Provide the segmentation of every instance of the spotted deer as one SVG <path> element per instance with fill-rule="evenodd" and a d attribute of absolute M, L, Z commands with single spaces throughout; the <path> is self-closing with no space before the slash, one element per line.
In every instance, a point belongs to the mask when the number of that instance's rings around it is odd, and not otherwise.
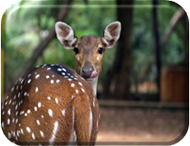
<path fill-rule="evenodd" d="M 99 111 L 99 105 L 96 96 L 96 92 L 98 77 L 101 71 L 101 64 L 103 56 L 103 52 L 108 48 L 113 47 L 119 38 L 121 27 L 120 22 L 114 22 L 108 25 L 105 29 L 102 37 L 98 37 L 91 35 L 84 36 L 79 38 L 76 37 L 72 28 L 68 25 L 62 22 L 57 22 L 55 28 L 58 39 L 65 49 L 72 49 L 75 53 L 75 58 L 77 63 L 76 72 L 64 65 L 52 64 L 47 64 L 35 67 L 18 79 L 16 83 L 10 91 L 2 104 L 1 111 L 1 126 L 6 137 L 11 141 L 17 144 L 27 144 L 50 145 L 54 145 L 63 144 L 67 145 L 74 144 L 80 145 L 85 144 L 90 145 L 94 145 L 97 136 L 99 119 L 100 116 Z"/>

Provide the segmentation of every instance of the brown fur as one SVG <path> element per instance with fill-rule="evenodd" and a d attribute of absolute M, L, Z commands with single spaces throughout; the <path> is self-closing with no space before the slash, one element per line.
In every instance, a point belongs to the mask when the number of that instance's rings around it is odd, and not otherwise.
<path fill-rule="evenodd" d="M 62 76 L 51 70 L 47 71 L 48 66 L 44 67 L 42 66 L 34 70 L 33 70 L 22 77 L 21 79 L 24 79 L 23 84 L 19 79 L 13 88 L 13 90 L 9 92 L 8 97 L 10 97 L 3 102 L 3 106 L 2 113 L 4 110 L 5 114 L 1 117 L 4 124 L 3 130 L 4 134 L 8 137 L 8 133 L 11 133 L 11 137 L 10 140 L 15 142 L 18 144 L 48 144 L 53 132 L 54 126 L 55 121 L 58 121 L 59 125 L 54 141 L 55 144 L 68 144 L 71 135 L 73 124 L 76 131 L 77 139 L 78 143 L 83 142 L 95 141 L 96 135 L 98 130 L 97 128 L 97 124 L 95 124 L 99 118 L 99 106 L 96 97 L 93 92 L 90 86 L 78 75 L 74 71 L 67 67 L 63 66 L 73 77 L 78 79 L 70 81 Z M 92 110 L 93 120 L 93 124 L 91 137 L 89 137 L 89 106 Z M 12 133 L 15 132 L 16 136 L 18 131 L 22 128 L 23 130 L 23 135 L 20 131 L 19 136 L 14 137 Z M 23 103 L 15 110 L 15 106 L 23 99 Z M 50 108 L 53 112 L 53 118 L 47 113 Z M 75 117 L 74 124 L 72 119 L 73 117 L 72 108 L 74 108 Z M 27 116 L 23 115 L 30 109 L 31 113 L 27 114 Z M 15 99 L 14 98 L 15 94 L 18 97 L 18 93 L 20 93 L 20 97 Z M 7 113 L 10 108 L 11 110 L 11 114 L 10 117 Z M 26 131 L 26 127 L 30 127 L 31 132 Z M 18 122 L 12 122 L 13 118 L 18 119 Z M 40 131 L 43 131 L 44 137 L 40 136 Z M 61 110 L 65 109 L 65 115 L 64 117 Z M 24 92 L 28 92 L 29 96 L 24 96 Z M 7 119 L 10 119 L 10 125 L 7 125 Z M 35 136 L 35 140 L 31 137 L 33 132 Z M 46 79 L 46 75 L 50 75 L 50 79 Z M 75 87 L 71 87 L 71 83 L 75 83 Z M 37 86 L 39 90 L 36 94 L 35 90 Z M 40 125 L 38 125 L 36 120 L 40 120 Z M 35 78 L 37 74 L 40 74 L 39 78 Z M 38 104 L 41 101 L 41 106 L 39 109 Z M 20 115 L 20 111 L 24 111 L 24 114 Z M 31 79 L 31 83 L 27 84 L 29 79 Z M 55 80 L 53 84 L 50 83 L 51 80 Z M 58 100 L 58 105 L 55 101 L 56 97 Z M 93 101 L 95 98 L 95 106 L 93 106 Z M 37 111 L 34 110 L 35 105 L 37 107 Z M 47 97 L 51 97 L 51 100 L 48 100 Z M 18 116 L 15 115 L 18 110 Z M 59 78 L 60 82 L 56 83 Z M 75 96 L 73 100 L 71 96 Z M 32 76 L 28 77 L 29 73 Z M 9 104 L 10 99 L 12 102 Z M 21 90 L 21 86 L 24 88 Z M 78 83 L 80 82 L 82 86 Z M 17 86 L 19 87 L 17 91 Z M 5 105 L 6 101 L 8 103 Z M 17 103 L 13 105 L 14 102 Z M 78 93 L 75 91 L 78 90 Z M 43 114 L 43 118 L 41 117 Z M 84 91 L 83 93 L 82 88 Z"/>

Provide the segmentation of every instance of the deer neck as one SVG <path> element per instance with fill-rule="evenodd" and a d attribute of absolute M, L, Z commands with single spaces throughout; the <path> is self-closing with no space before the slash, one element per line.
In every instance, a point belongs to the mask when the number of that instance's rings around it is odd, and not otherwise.
<path fill-rule="evenodd" d="M 96 96 L 97 94 L 97 87 L 98 79 L 98 75 L 94 80 L 90 81 L 86 80 L 93 90 L 94 92 Z"/>

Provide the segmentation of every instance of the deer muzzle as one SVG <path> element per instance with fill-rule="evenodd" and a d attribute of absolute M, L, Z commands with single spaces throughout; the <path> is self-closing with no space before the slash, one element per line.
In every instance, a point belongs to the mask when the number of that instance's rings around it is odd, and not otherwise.
<path fill-rule="evenodd" d="M 92 80 L 97 76 L 97 72 L 94 70 L 93 66 L 89 67 L 83 67 L 82 70 L 82 74 L 81 74 L 83 78 L 85 78 L 87 80 Z"/>

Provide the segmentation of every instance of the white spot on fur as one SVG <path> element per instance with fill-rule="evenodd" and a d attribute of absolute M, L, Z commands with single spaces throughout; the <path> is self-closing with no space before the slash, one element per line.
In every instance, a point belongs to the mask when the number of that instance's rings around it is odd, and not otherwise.
<path fill-rule="evenodd" d="M 56 69 L 59 71 L 62 71 L 61 68 Z"/>
<path fill-rule="evenodd" d="M 4 122 L 2 122 L 1 125 L 4 129 Z"/>
<path fill-rule="evenodd" d="M 7 125 L 11 124 L 10 123 L 10 119 L 7 119 Z"/>
<path fill-rule="evenodd" d="M 20 131 L 18 129 L 17 133 L 17 137 L 19 137 Z"/>
<path fill-rule="evenodd" d="M 55 101 L 58 105 L 58 100 L 59 99 L 55 98 Z"/>
<path fill-rule="evenodd" d="M 26 129 L 28 132 L 29 134 L 31 131 L 32 130 L 28 127 L 26 127 Z"/>
<path fill-rule="evenodd" d="M 8 115 L 11 115 L 11 109 L 8 110 Z"/>
<path fill-rule="evenodd" d="M 18 111 L 16 111 L 15 115 L 17 116 L 18 115 Z"/>
<path fill-rule="evenodd" d="M 33 132 L 32 135 L 32 137 L 35 141 L 35 136 Z"/>
<path fill-rule="evenodd" d="M 59 83 L 60 81 L 61 80 L 56 80 L 56 83 Z"/>
<path fill-rule="evenodd" d="M 12 135 L 11 137 L 11 133 L 8 132 L 8 139 L 11 139 Z"/>
<path fill-rule="evenodd" d="M 38 106 L 40 109 L 41 105 L 41 102 L 38 102 Z"/>
<path fill-rule="evenodd" d="M 22 127 L 20 130 L 23 135 L 24 133 Z"/>
<path fill-rule="evenodd" d="M 51 77 L 48 75 L 46 75 L 46 79 L 49 79 Z"/>
<path fill-rule="evenodd" d="M 27 110 L 28 115 L 30 113 L 32 112 L 29 110 Z"/>
<path fill-rule="evenodd" d="M 21 84 L 23 84 L 24 80 L 23 78 L 21 81 Z"/>
<path fill-rule="evenodd" d="M 40 76 L 38 73 L 35 77 L 35 79 L 38 79 Z"/>
<path fill-rule="evenodd" d="M 73 83 L 72 82 L 71 87 L 74 87 L 76 85 Z"/>
<path fill-rule="evenodd" d="M 95 107 L 95 98 L 93 98 L 93 107 Z"/>
<path fill-rule="evenodd" d="M 89 119 L 90 117 L 89 122 L 90 122 L 89 125 L 89 137 L 91 137 L 92 127 L 93 122 L 92 121 L 93 116 L 92 115 L 92 111 L 90 107 L 90 112 L 89 110 L 90 114 Z"/>
<path fill-rule="evenodd" d="M 40 121 L 38 120 L 36 120 L 37 124 L 40 125 Z"/>
<path fill-rule="evenodd" d="M 12 136 L 15 137 L 15 130 L 14 132 L 12 131 L 10 132 L 14 135 Z"/>
<path fill-rule="evenodd" d="M 37 111 L 37 107 L 35 105 L 34 110 Z"/>
<path fill-rule="evenodd" d="M 44 134 L 41 130 L 40 133 L 43 138 L 44 136 Z"/>
<path fill-rule="evenodd" d="M 57 120 L 54 124 L 53 134 L 52 135 L 49 141 L 50 143 L 50 145 L 52 145 L 54 141 L 58 128 L 58 122 Z"/>
<path fill-rule="evenodd" d="M 43 68 L 47 65 L 45 64 L 41 67 Z"/>
<path fill-rule="evenodd" d="M 73 115 L 72 119 L 73 121 L 72 128 L 72 132 L 70 137 L 69 144 L 67 145 L 72 145 L 72 141 L 73 142 L 77 140 L 76 131 L 74 127 L 75 123 L 74 124 L 75 120 L 75 115 L 74 111 L 74 107 L 72 104 L 72 117 Z"/>
<path fill-rule="evenodd" d="M 53 84 L 54 82 L 54 80 L 51 80 L 50 83 Z"/>
<path fill-rule="evenodd" d="M 82 83 L 80 82 L 77 83 L 82 86 Z"/>
<path fill-rule="evenodd" d="M 27 83 L 29 83 L 27 84 L 31 83 L 31 79 L 29 79 Z"/>
<path fill-rule="evenodd" d="M 26 92 L 24 92 L 24 96 L 27 96 L 28 93 Z"/>
<path fill-rule="evenodd" d="M 66 69 L 62 68 L 63 71 L 66 72 Z"/>
<path fill-rule="evenodd" d="M 19 86 L 18 88 L 18 84 L 16 87 L 16 90 L 18 90 Z"/>
<path fill-rule="evenodd" d="M 82 92 L 84 92 L 86 91 L 82 88 L 81 87 Z"/>
<path fill-rule="evenodd" d="M 20 96 L 20 91 L 18 94 L 18 99 Z"/>
<path fill-rule="evenodd" d="M 37 93 L 39 90 L 38 86 L 37 88 L 36 86 L 35 92 Z"/>
<path fill-rule="evenodd" d="M 65 109 L 63 110 L 62 111 L 63 116 L 65 116 L 66 110 Z"/>
<path fill-rule="evenodd" d="M 51 109 L 50 110 L 49 108 L 48 113 L 51 117 L 53 117 L 53 113 Z"/>
<path fill-rule="evenodd" d="M 14 91 L 14 87 L 12 87 L 11 90 L 12 93 Z"/>
<path fill-rule="evenodd" d="M 9 104 L 11 104 L 12 100 L 11 98 L 9 101 Z"/>
<path fill-rule="evenodd" d="M 24 114 L 24 111 L 22 111 L 21 110 L 20 115 Z"/>
<path fill-rule="evenodd" d="M 71 98 L 73 99 L 75 96 L 73 94 Z"/>
<path fill-rule="evenodd" d="M 9 97 L 8 95 L 6 98 L 6 101 Z"/>

